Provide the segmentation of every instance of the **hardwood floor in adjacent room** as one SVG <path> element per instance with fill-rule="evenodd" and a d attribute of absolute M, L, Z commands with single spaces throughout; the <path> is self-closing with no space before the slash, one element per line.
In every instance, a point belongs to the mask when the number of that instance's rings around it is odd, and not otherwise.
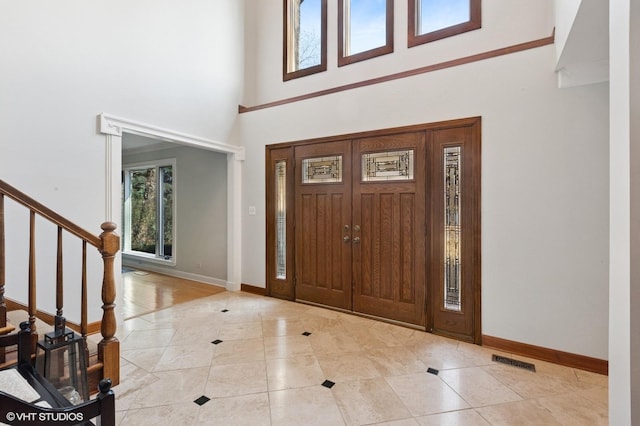
<path fill-rule="evenodd" d="M 127 268 L 123 273 L 123 302 L 122 311 L 124 319 L 128 319 L 160 310 L 182 303 L 209 296 L 225 291 L 224 287 L 189 280 L 141 270 L 131 270 Z"/>

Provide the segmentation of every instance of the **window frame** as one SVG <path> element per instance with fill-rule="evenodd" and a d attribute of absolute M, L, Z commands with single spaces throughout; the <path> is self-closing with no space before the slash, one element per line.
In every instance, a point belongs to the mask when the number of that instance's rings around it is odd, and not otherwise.
<path fill-rule="evenodd" d="M 176 243 L 177 229 L 176 225 L 177 221 L 176 214 L 177 209 L 176 162 L 176 158 L 170 158 L 126 164 L 122 167 L 123 173 L 124 195 L 122 210 L 123 215 L 122 246 L 122 252 L 123 256 L 172 266 L 176 266 Z M 130 176 L 130 171 L 152 168 L 156 168 L 156 177 L 160 180 L 160 169 L 168 166 L 172 166 L 172 196 L 173 202 L 171 207 L 172 213 L 172 251 L 171 258 L 167 259 L 162 255 L 158 254 L 158 249 L 159 245 L 163 245 L 162 226 L 156 228 L 156 253 L 150 253 L 132 250 L 131 245 L 131 206 L 130 195 L 131 191 Z M 156 224 L 160 223 L 163 219 L 162 213 L 164 209 L 161 196 L 156 195 Z"/>
<path fill-rule="evenodd" d="M 408 29 L 407 42 L 409 48 L 434 41 L 454 36 L 466 32 L 481 28 L 481 0 L 469 0 L 470 8 L 470 17 L 469 21 L 458 24 L 420 35 L 416 35 L 417 23 L 418 18 L 417 13 L 418 8 L 417 5 L 418 0 L 408 0 Z"/>
<path fill-rule="evenodd" d="M 348 29 L 345 25 L 345 2 L 351 0 L 338 0 L 338 67 L 347 65 L 394 52 L 394 4 L 393 0 L 386 0 L 386 36 L 385 45 L 365 51 L 350 55 L 346 55 L 345 43 L 347 39 L 345 31 Z"/>
<path fill-rule="evenodd" d="M 302 69 L 293 71 L 289 71 L 289 64 L 292 49 L 289 42 L 290 40 L 290 7 L 293 0 L 283 0 L 283 81 L 287 81 L 301 77 L 306 76 L 325 71 L 327 70 L 327 0 L 321 0 L 321 41 L 320 64 Z"/>

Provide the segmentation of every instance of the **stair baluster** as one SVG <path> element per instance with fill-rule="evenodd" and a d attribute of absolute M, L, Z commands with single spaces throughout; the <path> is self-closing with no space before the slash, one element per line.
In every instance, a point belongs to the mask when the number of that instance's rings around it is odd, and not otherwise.
<path fill-rule="evenodd" d="M 28 208 L 30 212 L 28 275 L 28 314 L 29 326 L 33 334 L 33 351 L 37 342 L 36 325 L 36 315 L 50 316 L 38 311 L 36 303 L 36 247 L 35 224 L 37 215 L 58 226 L 56 260 L 56 310 L 53 327 L 61 327 L 63 323 L 64 284 L 63 279 L 63 255 L 62 232 L 66 231 L 82 240 L 81 312 L 80 324 L 76 329 L 86 339 L 88 333 L 87 268 L 87 243 L 97 248 L 102 256 L 104 268 L 101 293 L 103 314 L 100 326 L 102 339 L 98 345 L 98 366 L 102 378 L 110 378 L 115 386 L 119 381 L 119 340 L 115 337 L 116 329 L 116 321 L 114 312 L 116 295 L 114 273 L 114 260 L 120 246 L 120 239 L 116 232 L 116 223 L 106 222 L 101 225 L 102 232 L 99 237 L 86 231 L 0 179 L 0 329 L 5 328 L 8 308 L 5 296 L 6 271 L 5 224 L 5 196 Z M 0 363 L 5 362 L 5 351 L 0 347 Z M 9 300 L 9 305 L 20 305 Z"/>

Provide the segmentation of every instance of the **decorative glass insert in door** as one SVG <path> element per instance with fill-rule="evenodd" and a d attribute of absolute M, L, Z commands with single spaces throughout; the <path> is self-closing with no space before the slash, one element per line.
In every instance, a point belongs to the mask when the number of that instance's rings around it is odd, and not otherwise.
<path fill-rule="evenodd" d="M 342 156 L 337 156 L 302 159 L 302 184 L 325 183 L 337 183 L 342 182 Z"/>
<path fill-rule="evenodd" d="M 402 151 L 392 151 L 372 153 L 366 153 L 362 155 L 362 182 L 373 181 L 383 181 L 412 180 L 414 177 L 414 150 L 406 150 Z"/>
<path fill-rule="evenodd" d="M 461 147 L 444 147 L 444 309 L 456 311 L 461 311 L 461 225 L 460 221 L 461 203 Z"/>
<path fill-rule="evenodd" d="M 281 160 L 276 162 L 275 167 L 275 223 L 276 227 L 275 240 L 276 249 L 275 264 L 275 273 L 277 279 L 286 279 L 286 228 L 287 223 L 286 220 L 286 160 Z"/>

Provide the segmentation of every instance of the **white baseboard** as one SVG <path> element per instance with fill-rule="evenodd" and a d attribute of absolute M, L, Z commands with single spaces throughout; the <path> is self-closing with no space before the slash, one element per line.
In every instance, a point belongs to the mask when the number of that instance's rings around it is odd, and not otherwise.
<path fill-rule="evenodd" d="M 233 287 L 233 284 L 225 280 L 201 275 L 177 270 L 169 268 L 165 268 L 157 265 L 146 263 L 143 264 L 139 263 L 125 262 L 123 258 L 123 266 L 129 267 L 134 269 L 141 268 L 141 269 L 159 273 L 166 275 L 212 285 L 219 286 L 231 291 L 229 287 Z"/>

